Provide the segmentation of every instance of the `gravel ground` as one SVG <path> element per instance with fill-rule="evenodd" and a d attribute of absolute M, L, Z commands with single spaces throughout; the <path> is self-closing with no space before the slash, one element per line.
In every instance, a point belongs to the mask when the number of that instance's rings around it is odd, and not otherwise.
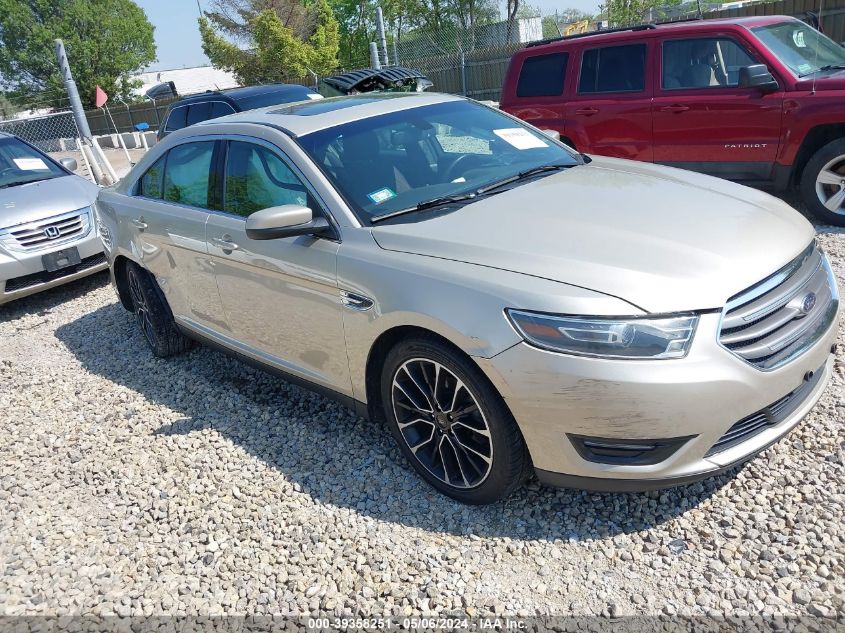
<path fill-rule="evenodd" d="M 464 507 L 432 492 L 403 461 L 385 431 L 329 401 L 203 348 L 168 362 L 151 357 L 131 318 L 118 304 L 104 274 L 0 309 L 0 614 L 304 614 L 321 612 L 376 615 L 477 614 L 782 614 L 841 615 L 845 612 L 845 445 L 844 436 L 845 344 L 827 393 L 799 429 L 738 472 L 680 489 L 644 494 L 594 494 L 543 488 L 534 483 L 504 503 L 484 508 Z M 821 230 L 820 240 L 833 258 L 840 285 L 845 288 L 845 230 Z"/>

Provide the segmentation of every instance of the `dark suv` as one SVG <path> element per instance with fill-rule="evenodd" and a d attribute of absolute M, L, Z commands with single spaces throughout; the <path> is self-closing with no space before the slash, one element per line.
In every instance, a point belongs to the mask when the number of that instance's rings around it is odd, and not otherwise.
<path fill-rule="evenodd" d="M 845 226 L 845 49 L 805 23 L 787 16 L 761 16 L 734 20 L 702 20 L 587 34 L 532 45 L 519 51 L 512 57 L 503 88 L 501 108 L 539 127 L 559 132 L 563 140 L 580 151 L 665 164 L 777 190 L 798 187 L 808 208 L 823 222 Z"/>
<path fill-rule="evenodd" d="M 243 111 L 274 105 L 323 98 L 320 94 L 310 88 L 296 84 L 270 84 L 219 91 L 209 91 L 183 98 L 170 106 L 158 134 L 159 140 L 170 133 L 199 122 Z"/>

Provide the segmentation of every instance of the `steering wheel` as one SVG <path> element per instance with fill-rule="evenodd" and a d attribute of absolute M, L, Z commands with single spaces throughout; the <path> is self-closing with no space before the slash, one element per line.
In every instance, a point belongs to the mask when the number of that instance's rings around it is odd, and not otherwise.
<path fill-rule="evenodd" d="M 7 173 L 19 171 L 17 168 L 13 167 L 8 167 L 0 169 L 0 177 L 4 177 Z"/>
<path fill-rule="evenodd" d="M 458 154 L 455 158 L 451 160 L 443 170 L 443 177 L 445 181 L 450 182 L 461 175 L 457 173 L 460 166 L 466 169 L 466 164 L 471 161 L 477 161 L 480 157 L 474 154 Z"/>

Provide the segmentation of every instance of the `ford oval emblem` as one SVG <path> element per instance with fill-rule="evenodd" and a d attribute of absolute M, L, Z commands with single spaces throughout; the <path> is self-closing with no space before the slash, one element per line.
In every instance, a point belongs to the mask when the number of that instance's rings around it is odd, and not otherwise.
<path fill-rule="evenodd" d="M 817 300 L 817 295 L 813 292 L 809 292 L 803 299 L 800 307 L 802 314 L 809 314 L 815 305 Z"/>

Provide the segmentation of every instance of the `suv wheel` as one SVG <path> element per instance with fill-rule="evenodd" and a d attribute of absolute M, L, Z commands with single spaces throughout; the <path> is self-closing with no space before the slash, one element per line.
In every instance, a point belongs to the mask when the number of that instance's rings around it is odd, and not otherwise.
<path fill-rule="evenodd" d="M 531 470 L 530 459 L 519 429 L 500 396 L 480 371 L 466 358 L 434 339 L 416 338 L 398 344 L 388 355 L 383 368 L 381 390 L 386 418 L 391 431 L 405 456 L 424 479 L 439 491 L 461 502 L 472 504 L 492 503 L 506 497 L 522 484 Z"/>
<path fill-rule="evenodd" d="M 822 222 L 839 226 L 845 226 L 845 139 L 840 139 L 829 143 L 816 152 L 807 164 L 803 172 L 800 185 L 802 197 L 812 213 Z"/>
<path fill-rule="evenodd" d="M 178 331 L 171 312 L 161 291 L 151 274 L 134 263 L 129 263 L 127 267 L 127 280 L 136 320 L 150 348 L 155 356 L 165 358 L 188 350 L 193 346 L 193 342 Z"/>

